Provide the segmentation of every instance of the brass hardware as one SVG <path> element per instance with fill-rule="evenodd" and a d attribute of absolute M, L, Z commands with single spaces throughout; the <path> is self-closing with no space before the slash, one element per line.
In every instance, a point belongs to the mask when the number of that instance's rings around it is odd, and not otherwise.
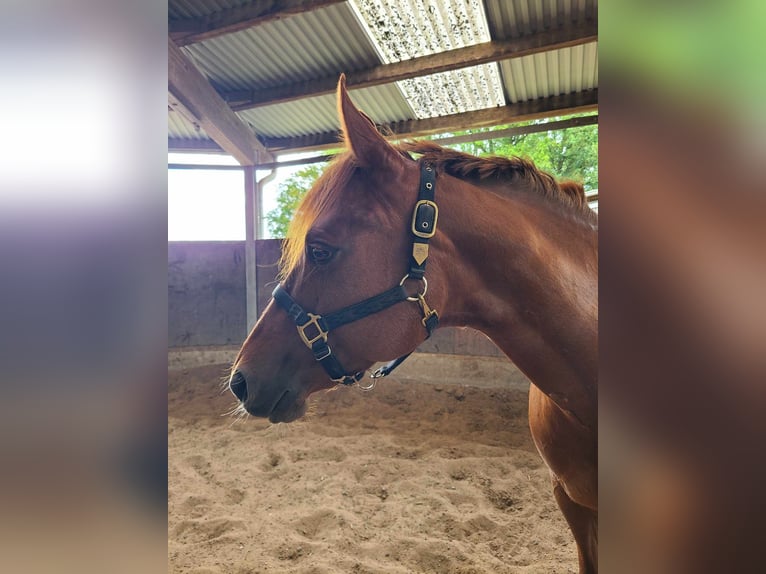
<path fill-rule="evenodd" d="M 414 235 L 421 238 L 428 239 L 432 238 L 435 234 L 437 226 L 438 214 L 438 207 L 436 203 L 428 200 L 421 200 L 417 202 L 413 214 L 411 230 Z M 422 231 L 416 228 L 418 211 L 421 206 L 429 206 L 433 208 L 434 212 L 434 218 L 432 228 L 427 231 Z"/>
<path fill-rule="evenodd" d="M 422 243 L 413 243 L 413 250 L 412 254 L 414 259 L 418 265 L 422 265 L 424 261 L 428 258 L 429 247 L 428 244 Z"/>
<path fill-rule="evenodd" d="M 418 302 L 420 306 L 424 316 L 421 321 L 424 327 L 428 328 L 426 324 L 431 317 L 435 315 L 438 320 L 438 311 L 431 309 L 425 300 L 423 293 L 418 296 Z"/>
<path fill-rule="evenodd" d="M 317 361 L 321 361 L 325 359 L 331 355 L 332 351 L 328 344 L 327 346 L 326 344 L 326 350 L 323 355 L 319 356 L 315 356 L 315 360 Z"/>
<path fill-rule="evenodd" d="M 370 374 L 370 378 L 375 379 L 382 378 L 384 375 L 384 367 L 380 367 Z"/>
<path fill-rule="evenodd" d="M 307 313 L 310 319 L 305 324 L 297 326 L 298 331 L 301 338 L 308 348 L 312 348 L 313 343 L 321 339 L 325 342 L 327 342 L 328 336 L 328 332 L 324 331 L 317 321 L 322 317 L 312 313 Z M 318 330 L 316 335 L 312 337 L 307 336 L 305 330 L 312 325 Z"/>
<path fill-rule="evenodd" d="M 377 381 L 377 378 L 381 378 L 379 374 L 376 378 L 372 373 L 370 377 L 372 379 L 368 385 L 363 385 L 358 382 L 357 383 L 357 387 L 363 391 L 369 391 L 373 389 Z"/>
<path fill-rule="evenodd" d="M 426 277 L 421 277 L 420 280 L 422 280 L 424 285 L 422 293 L 414 296 L 409 296 L 405 299 L 408 301 L 417 302 L 419 297 L 423 297 L 427 293 L 428 287 L 428 283 Z M 402 286 L 408 278 L 410 280 L 410 276 L 408 272 L 401 280 L 399 285 Z"/>

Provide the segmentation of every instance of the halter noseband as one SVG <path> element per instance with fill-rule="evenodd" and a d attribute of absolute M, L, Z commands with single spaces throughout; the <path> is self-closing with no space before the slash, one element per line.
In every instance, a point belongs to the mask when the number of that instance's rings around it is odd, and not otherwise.
<path fill-rule="evenodd" d="M 281 284 L 276 287 L 272 295 L 276 303 L 285 310 L 290 318 L 295 322 L 300 338 L 334 382 L 346 385 L 357 383 L 364 375 L 364 370 L 350 375 L 343 367 L 328 344 L 328 334 L 332 330 L 386 309 L 402 301 L 417 302 L 424 317 L 421 321 L 429 338 L 439 322 L 438 313 L 430 308 L 424 299 L 429 285 L 424 275 L 428 254 L 428 241 L 435 235 L 438 216 L 438 207 L 434 201 L 435 185 L 435 175 L 433 167 L 422 161 L 420 172 L 420 183 L 417 202 L 413 210 L 411 229 L 413 240 L 409 269 L 398 285 L 377 295 L 324 316 L 304 310 Z M 412 353 L 408 353 L 371 373 L 373 380 L 386 376 Z M 422 281 L 424 290 L 416 295 L 408 295 L 404 285 L 408 279 Z"/>

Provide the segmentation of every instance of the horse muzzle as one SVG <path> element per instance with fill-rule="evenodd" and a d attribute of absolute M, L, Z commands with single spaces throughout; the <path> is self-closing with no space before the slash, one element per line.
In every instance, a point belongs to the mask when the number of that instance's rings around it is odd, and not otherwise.
<path fill-rule="evenodd" d="M 298 393 L 293 389 L 277 386 L 269 387 L 251 385 L 248 391 L 248 383 L 244 374 L 237 369 L 232 375 L 229 381 L 229 389 L 240 402 L 246 411 L 253 416 L 267 418 L 272 422 L 290 422 L 302 416 L 305 412 L 305 400 L 301 400 Z"/>

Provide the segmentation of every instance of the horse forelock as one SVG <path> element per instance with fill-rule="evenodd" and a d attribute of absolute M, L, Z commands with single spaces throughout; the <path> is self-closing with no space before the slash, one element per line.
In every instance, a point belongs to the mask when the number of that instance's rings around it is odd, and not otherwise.
<path fill-rule="evenodd" d="M 342 192 L 350 180 L 356 167 L 350 153 L 344 153 L 334 159 L 299 203 L 294 216 L 289 225 L 286 237 L 283 243 L 281 256 L 279 264 L 279 279 L 284 280 L 300 265 L 305 251 L 305 242 L 306 236 L 317 218 L 335 208 L 341 202 Z"/>
<path fill-rule="evenodd" d="M 282 246 L 282 253 L 279 264 L 278 280 L 283 281 L 301 264 L 305 250 L 306 235 L 320 216 L 338 210 L 348 211 L 351 198 L 349 194 L 356 193 L 349 185 L 355 173 L 371 176 L 376 170 L 360 166 L 351 151 L 347 150 L 335 157 L 299 203 L 288 228 L 287 234 Z M 365 188 L 367 199 L 365 205 L 369 207 L 379 203 L 383 208 L 376 211 L 383 219 L 390 210 L 391 198 L 387 197 L 385 186 L 371 185 L 369 181 Z M 412 160 L 407 151 L 396 149 L 405 159 Z"/>
<path fill-rule="evenodd" d="M 431 141 L 414 141 L 401 144 L 399 150 L 419 154 L 428 161 L 448 174 L 458 178 L 482 182 L 492 180 L 519 184 L 545 197 L 553 200 L 590 218 L 594 219 L 598 216 L 589 208 L 582 184 L 569 180 L 558 182 L 554 176 L 537 168 L 533 162 L 519 157 L 503 157 L 497 156 L 479 157 L 440 146 Z"/>

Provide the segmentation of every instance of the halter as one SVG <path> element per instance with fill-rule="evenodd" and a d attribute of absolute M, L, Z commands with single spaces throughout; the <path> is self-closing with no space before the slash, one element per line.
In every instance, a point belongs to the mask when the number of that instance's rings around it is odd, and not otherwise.
<path fill-rule="evenodd" d="M 423 315 L 421 322 L 426 330 L 428 339 L 438 324 L 439 318 L 437 311 L 431 309 L 425 301 L 428 283 L 424 275 L 428 254 L 428 241 L 435 235 L 438 216 L 438 207 L 434 201 L 435 185 L 435 175 L 433 167 L 423 162 L 421 166 L 418 200 L 413 210 L 411 227 L 412 239 L 412 250 L 408 271 L 396 286 L 377 295 L 324 316 L 304 310 L 280 283 L 271 294 L 278 305 L 283 308 L 295 323 L 301 340 L 310 350 L 333 382 L 346 385 L 356 384 L 364 375 L 364 371 L 348 374 L 328 344 L 328 336 L 331 331 L 341 326 L 358 320 L 386 309 L 402 301 L 417 302 Z M 387 376 L 412 353 L 408 353 L 381 367 L 371 374 L 373 383 L 364 389 L 372 388 L 376 379 Z M 408 295 L 404 285 L 409 279 L 423 282 L 422 291 L 415 295 Z"/>

